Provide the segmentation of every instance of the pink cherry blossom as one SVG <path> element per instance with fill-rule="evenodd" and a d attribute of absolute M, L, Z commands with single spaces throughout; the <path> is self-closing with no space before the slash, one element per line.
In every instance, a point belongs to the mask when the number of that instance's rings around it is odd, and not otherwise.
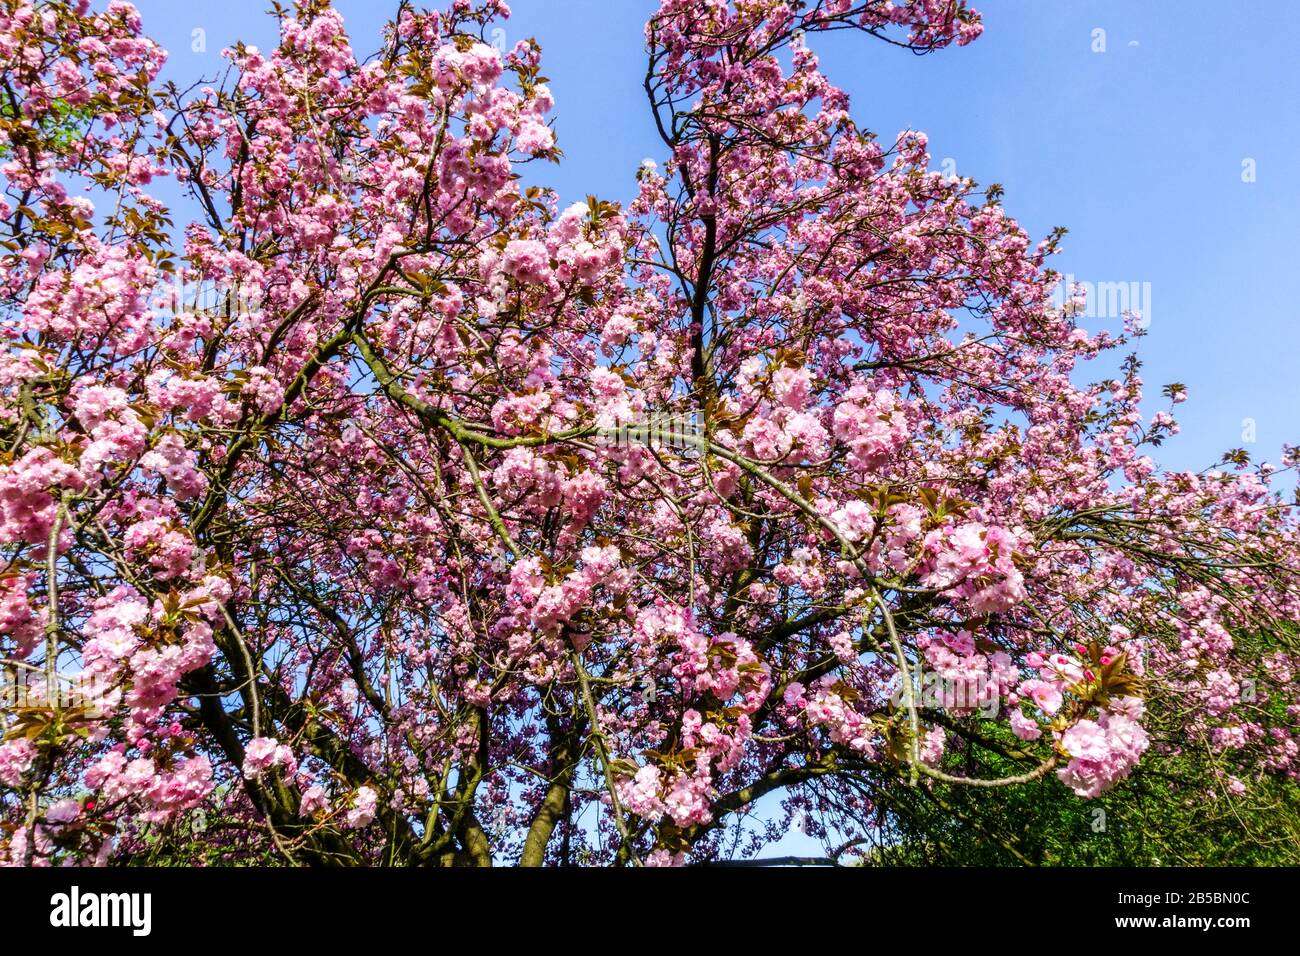
<path fill-rule="evenodd" d="M 269 46 L 233 45 L 203 84 L 160 79 L 166 56 L 128 3 L 9 4 L 0 15 L 0 70 L 14 114 L 0 124 L 0 418 L 0 659 L 90 694 L 29 734 L 0 727 L 0 860 L 43 865 L 138 861 L 146 832 L 178 833 L 175 863 L 679 865 L 762 851 L 761 813 L 818 807 L 819 832 L 875 842 L 891 833 L 894 788 L 1016 783 L 1096 797 L 1165 750 L 1215 762 L 1204 789 L 1245 800 L 1257 782 L 1300 774 L 1300 656 L 1274 640 L 1300 621 L 1300 519 L 1283 489 L 1300 461 L 1290 448 L 1277 468 L 1229 459 L 1209 471 L 1166 470 L 1155 459 L 1186 390 L 1168 387 L 1169 411 L 1153 411 L 1127 332 L 1080 327 L 1078 289 L 1056 297 L 1058 237 L 1034 238 L 991 193 L 936 168 L 924 133 L 868 129 L 873 103 L 851 103 L 816 55 L 830 35 L 930 52 L 975 41 L 982 21 L 965 2 L 661 1 L 648 12 L 644 90 L 659 147 L 614 196 L 565 195 L 545 185 L 569 121 L 546 83 L 538 44 L 488 45 L 509 10 L 501 0 L 455 0 L 443 11 L 400 6 L 373 56 L 328 2 L 281 11 Z M 1011 740 L 1024 759 L 1009 781 L 987 742 Z"/>

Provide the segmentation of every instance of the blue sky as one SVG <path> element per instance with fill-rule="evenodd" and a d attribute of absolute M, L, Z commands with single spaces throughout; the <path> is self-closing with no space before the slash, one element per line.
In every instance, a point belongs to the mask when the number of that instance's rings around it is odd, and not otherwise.
<path fill-rule="evenodd" d="M 1300 257 L 1300 79 L 1293 43 L 1300 32 L 1300 3 L 1270 0 L 1243 16 L 1205 0 L 981 0 L 974 1 L 985 16 L 985 35 L 970 46 L 920 57 L 848 33 L 812 39 L 830 78 L 851 93 L 854 118 L 886 139 L 905 127 L 927 132 L 936 164 L 949 159 L 959 174 L 1005 186 L 1004 206 L 1038 239 L 1058 224 L 1070 229 L 1054 267 L 1083 281 L 1150 284 L 1149 333 L 1141 342 L 1150 413 L 1163 406 L 1159 386 L 1176 380 L 1188 385 L 1191 399 L 1177 410 L 1184 432 L 1155 453 L 1166 467 L 1197 469 L 1211 465 L 1228 448 L 1245 447 L 1256 461 L 1277 461 L 1282 442 L 1300 443 L 1300 323 L 1290 289 Z M 515 16 L 503 25 L 507 44 L 531 35 L 544 47 L 543 66 L 556 98 L 556 130 L 566 158 L 561 166 L 534 167 L 566 204 L 589 194 L 625 202 L 633 194 L 633 174 L 643 157 L 663 158 L 641 90 L 644 62 L 642 24 L 655 5 L 647 0 L 513 0 Z M 172 53 L 166 75 L 180 82 L 223 69 L 219 51 L 237 38 L 269 48 L 276 38 L 265 0 L 137 0 L 149 32 Z M 338 0 L 359 52 L 375 48 L 381 23 L 395 5 L 381 0 Z M 768 852 L 817 852 L 810 840 L 792 834 Z M 206 52 L 191 50 L 194 29 L 206 30 Z M 1100 318 L 1086 324 L 1118 329 L 1119 319 Z M 1095 52 L 1099 30 L 1105 30 L 1105 51 Z"/>

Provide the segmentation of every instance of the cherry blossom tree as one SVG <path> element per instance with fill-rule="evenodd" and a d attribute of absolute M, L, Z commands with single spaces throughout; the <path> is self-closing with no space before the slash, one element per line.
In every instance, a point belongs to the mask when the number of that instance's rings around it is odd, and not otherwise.
<path fill-rule="evenodd" d="M 321 0 L 278 11 L 279 46 L 231 48 L 226 76 L 185 89 L 158 80 L 165 57 L 129 4 L 0 0 L 0 429 L 0 655 L 21 693 L 0 743 L 0 854 L 11 864 L 139 861 L 397 865 L 667 864 L 756 857 L 798 817 L 837 862 L 886 837 L 898 807 L 949 786 L 1063 788 L 1086 800 L 1121 782 L 1147 751 L 1210 753 L 1232 792 L 1266 776 L 1295 776 L 1300 565 L 1295 508 L 1275 492 L 1277 469 L 1235 456 L 1204 473 L 1161 471 L 1146 452 L 1178 429 L 1169 410 L 1143 420 L 1139 361 L 1084 385 L 1085 364 L 1141 331 L 1087 333 L 1053 298 L 1058 233 L 1037 244 L 1002 210 L 998 189 L 932 172 L 922 133 L 884 141 L 859 126 L 811 48 L 826 31 L 852 31 L 919 53 L 975 40 L 980 17 L 957 0 L 664 0 L 646 24 L 648 112 L 664 151 L 636 173 L 634 199 L 566 203 L 539 184 L 560 154 L 547 118 L 554 105 L 532 40 L 503 54 L 483 40 L 506 4 L 458 0 L 442 13 L 400 3 L 375 55 L 359 60 L 337 12 Z"/>

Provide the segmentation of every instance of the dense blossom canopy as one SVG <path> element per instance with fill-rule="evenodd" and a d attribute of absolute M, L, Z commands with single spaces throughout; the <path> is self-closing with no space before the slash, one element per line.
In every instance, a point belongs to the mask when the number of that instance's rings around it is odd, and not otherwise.
<path fill-rule="evenodd" d="M 0 655 L 26 696 L 5 714 L 0 756 L 0 856 L 14 864 L 127 861 L 163 852 L 180 861 L 400 864 L 678 863 L 757 853 L 798 815 L 843 850 L 882 838 L 897 789 L 945 782 L 1067 788 L 1087 799 L 1119 783 L 1152 747 L 1212 752 L 1215 792 L 1229 797 L 1263 775 L 1297 773 L 1300 559 L 1295 509 L 1270 489 L 1276 469 L 1237 457 L 1203 473 L 1160 471 L 1147 451 L 1177 429 L 1168 410 L 1144 421 L 1138 361 L 1090 385 L 1083 364 L 1133 337 L 1080 328 L 1078 299 L 1054 304 L 1056 235 L 1036 244 L 1000 206 L 998 190 L 931 171 L 924 134 L 883 141 L 858 126 L 812 50 L 819 33 L 850 29 L 919 52 L 975 40 L 980 17 L 955 0 L 663 0 L 647 24 L 646 95 L 665 152 L 636 172 L 633 200 L 564 203 L 536 183 L 559 154 L 547 117 L 554 105 L 531 40 L 502 53 L 484 40 L 505 3 L 458 0 L 441 13 L 400 5 L 376 55 L 359 60 L 337 12 L 318 0 L 281 12 L 277 48 L 233 47 L 225 80 L 184 90 L 157 80 L 165 58 L 129 4 L 0 0 Z M 1145 716 L 1156 705 L 1180 718 L 1157 737 Z"/>

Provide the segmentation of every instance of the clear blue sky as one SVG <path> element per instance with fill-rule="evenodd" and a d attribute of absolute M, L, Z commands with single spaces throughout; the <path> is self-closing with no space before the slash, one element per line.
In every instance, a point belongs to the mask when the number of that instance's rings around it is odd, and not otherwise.
<path fill-rule="evenodd" d="M 1205 468 L 1231 447 L 1246 447 L 1256 461 L 1277 459 L 1282 442 L 1300 443 L 1300 301 L 1290 295 L 1300 256 L 1300 76 L 1294 42 L 1300 31 L 1300 3 L 1266 0 L 1243 14 L 1208 0 L 983 0 L 974 3 L 985 15 L 985 35 L 970 46 L 921 57 L 846 33 L 812 40 L 831 79 L 849 91 L 856 121 L 888 138 L 905 127 L 927 131 L 936 165 L 950 158 L 959 174 L 1005 185 L 1004 205 L 1037 239 L 1059 224 L 1071 230 L 1055 268 L 1087 281 L 1150 283 L 1149 335 L 1141 342 L 1150 413 L 1162 406 L 1158 386 L 1177 380 L 1189 385 L 1190 400 L 1178 409 L 1184 432 L 1157 452 L 1160 462 L 1174 468 Z M 557 103 L 556 124 L 565 163 L 537 169 L 567 204 L 591 193 L 624 202 L 633 194 L 633 173 L 643 157 L 662 158 L 640 87 L 644 66 L 642 23 L 655 5 L 649 0 L 513 0 L 515 16 L 504 25 L 507 42 L 536 37 Z M 166 74 L 180 82 L 223 69 L 219 50 L 239 38 L 269 48 L 276 38 L 265 0 L 137 0 L 149 32 L 172 53 Z M 357 49 L 365 54 L 376 46 L 380 24 L 395 5 L 384 0 L 338 0 Z M 812 841 L 793 833 L 768 852 L 816 853 Z M 191 51 L 193 29 L 206 30 L 206 52 Z M 1256 442 L 1243 442 L 1243 419 L 1255 421 Z M 1254 160 L 1255 182 L 1242 182 L 1243 160 Z M 1096 29 L 1105 30 L 1106 52 L 1093 52 Z M 1118 328 L 1118 319 L 1089 322 Z"/>

